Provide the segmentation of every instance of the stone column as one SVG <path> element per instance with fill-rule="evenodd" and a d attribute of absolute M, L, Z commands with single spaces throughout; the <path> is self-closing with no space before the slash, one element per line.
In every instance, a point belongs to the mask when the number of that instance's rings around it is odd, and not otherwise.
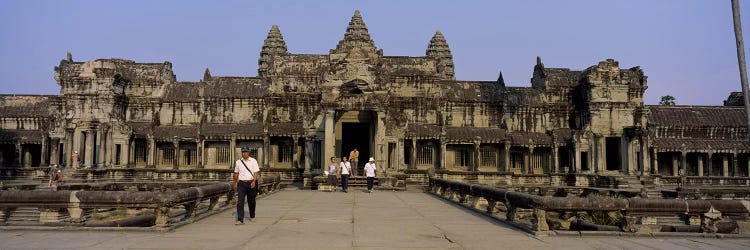
<path fill-rule="evenodd" d="M 155 139 L 150 135 L 149 134 L 148 143 L 148 147 L 147 166 L 150 167 L 155 167 L 156 165 L 156 148 Z"/>
<path fill-rule="evenodd" d="M 24 166 L 22 167 L 27 168 L 32 166 L 32 155 L 30 149 L 27 147 L 25 151 L 22 145 L 21 147 L 23 157 L 23 161 L 22 161 Z"/>
<path fill-rule="evenodd" d="M 298 154 L 300 153 L 300 150 L 298 148 L 298 144 L 299 136 L 293 136 L 292 139 L 292 144 L 293 142 L 292 149 L 292 155 L 293 157 L 291 165 L 292 168 L 299 168 L 299 160 L 300 158 Z"/>
<path fill-rule="evenodd" d="M 528 152 L 527 159 L 524 163 L 524 168 L 522 171 L 523 174 L 531 174 L 535 173 L 533 171 L 534 164 L 533 166 L 533 158 L 534 148 L 535 147 L 532 146 L 528 147 Z"/>
<path fill-rule="evenodd" d="M 50 144 L 51 144 L 50 147 L 50 164 L 60 165 L 59 158 L 59 143 L 60 139 L 58 138 L 52 138 Z"/>
<path fill-rule="evenodd" d="M 373 149 L 372 156 L 375 157 L 377 169 L 378 174 L 381 174 L 385 169 L 386 164 L 387 160 L 386 158 L 387 152 L 383 152 L 385 143 L 385 127 L 384 122 L 385 116 L 385 112 L 379 111 L 381 112 L 377 112 L 375 134 L 375 140 L 373 144 L 374 148 Z M 370 156 L 359 157 L 360 162 L 367 160 Z"/>
<path fill-rule="evenodd" d="M 81 147 L 83 143 L 84 132 L 80 130 L 74 130 L 73 135 L 72 144 L 71 146 L 72 150 L 68 152 L 70 162 L 69 160 L 70 165 L 76 168 L 81 168 L 84 162 L 84 159 L 80 158 L 85 154 L 83 147 L 82 149 Z M 75 152 L 79 152 L 79 157 L 78 162 L 73 162 L 72 156 Z"/>
<path fill-rule="evenodd" d="M 324 167 L 329 161 L 330 157 L 335 157 L 335 150 L 334 121 L 335 111 L 329 110 L 326 114 L 325 119 L 325 123 L 324 127 L 325 131 L 325 136 L 323 145 L 324 149 L 325 158 L 322 162 Z"/>
<path fill-rule="evenodd" d="M 704 154 L 700 153 L 697 158 L 698 162 L 697 161 L 698 166 L 697 167 L 697 172 L 698 170 L 697 176 L 703 176 L 704 170 L 704 164 L 703 155 Z"/>
<path fill-rule="evenodd" d="M 312 161 L 313 159 L 313 151 L 314 145 L 312 140 L 310 137 L 306 137 L 305 140 L 305 152 L 304 157 L 305 155 L 304 168 L 304 173 L 310 173 Z"/>
<path fill-rule="evenodd" d="M 672 169 L 672 175 L 674 176 L 678 176 L 679 160 L 678 155 L 674 153 L 669 153 L 671 154 L 672 162 L 671 171 Z"/>
<path fill-rule="evenodd" d="M 93 167 L 101 167 L 106 155 L 106 150 L 104 149 L 106 145 L 104 145 L 103 134 L 101 129 L 97 129 L 95 133 L 96 137 L 94 141 L 94 145 L 93 150 L 94 150 L 93 161 Z"/>
<path fill-rule="evenodd" d="M 85 146 L 85 163 L 84 165 L 88 168 L 92 168 L 94 164 L 94 139 L 95 131 L 92 129 L 88 130 L 88 131 L 86 135 Z"/>
<path fill-rule="evenodd" d="M 502 163 L 503 170 L 500 172 L 509 172 L 510 170 L 511 163 L 510 160 L 510 150 L 511 146 L 509 142 L 505 142 L 504 144 L 502 158 L 503 156 L 503 165 Z"/>
<path fill-rule="evenodd" d="M 270 146 L 270 135 L 266 134 L 263 139 L 263 166 L 260 166 L 266 168 L 270 168 L 271 153 Z"/>
<path fill-rule="evenodd" d="M 581 155 L 580 146 L 576 144 L 576 145 L 573 146 L 573 158 L 574 164 L 573 162 L 575 174 L 576 173 L 580 173 L 582 170 L 582 165 L 581 161 L 586 159 L 582 159 Z"/>
<path fill-rule="evenodd" d="M 174 142 L 173 140 L 173 150 L 174 148 L 173 157 L 173 169 L 177 170 L 178 168 L 179 170 L 180 160 L 180 150 L 179 141 L 175 140 Z"/>
<path fill-rule="evenodd" d="M 679 168 L 683 170 L 686 176 L 687 174 L 687 162 L 686 157 L 687 152 L 683 150 L 682 152 L 681 150 L 680 160 L 680 164 Z M 679 169 L 677 172 L 677 175 L 679 175 Z"/>
<path fill-rule="evenodd" d="M 203 163 L 205 159 L 204 146 L 204 140 L 202 139 L 196 139 L 196 145 L 197 149 L 196 152 L 197 168 L 201 168 L 200 169 L 204 168 L 204 167 Z"/>
<path fill-rule="evenodd" d="M 738 155 L 736 151 L 732 153 L 732 163 L 731 170 L 732 168 L 731 175 L 732 176 L 738 176 L 738 172 L 737 170 L 739 169 L 738 164 Z"/>
<path fill-rule="evenodd" d="M 726 154 L 722 154 L 722 162 L 723 166 L 722 171 L 722 176 L 727 177 L 729 176 L 729 160 L 727 155 Z"/>
<path fill-rule="evenodd" d="M 658 150 L 654 149 L 653 154 L 653 161 L 654 163 L 652 167 L 653 169 L 653 173 L 656 175 L 660 175 L 659 170 L 658 153 L 659 153 Z"/>
<path fill-rule="evenodd" d="M 401 169 L 404 164 L 405 166 L 404 147 L 404 139 L 399 139 L 397 142 L 397 147 L 396 151 L 397 157 L 397 163 L 396 169 L 399 170 Z"/>
<path fill-rule="evenodd" d="M 442 169 L 446 169 L 446 162 L 447 158 L 446 156 L 447 148 L 447 144 L 444 137 L 440 141 L 440 152 L 439 150 L 440 161 L 439 168 Z"/>
<path fill-rule="evenodd" d="M 708 176 L 713 176 L 713 153 L 709 151 L 708 155 L 707 153 L 707 157 L 708 165 L 707 163 L 708 172 Z"/>
<path fill-rule="evenodd" d="M 46 167 L 47 165 L 48 159 L 47 159 L 50 154 L 46 153 L 48 152 L 48 139 L 46 135 L 45 135 L 42 140 L 41 148 L 40 167 Z"/>
<path fill-rule="evenodd" d="M 416 151 L 417 144 L 417 140 L 416 138 L 412 138 L 412 143 L 410 159 L 410 169 L 415 169 L 417 168 L 417 164 L 416 160 L 417 158 L 416 154 L 417 150 Z"/>
<path fill-rule="evenodd" d="M 234 167 L 232 163 L 233 163 L 239 158 L 236 154 L 237 149 L 236 142 L 236 134 L 232 134 L 229 144 L 230 158 L 230 168 Z M 265 155 L 266 151 L 262 151 L 264 157 Z M 263 161 L 263 159 L 259 159 L 261 160 L 262 163 Z"/>
<path fill-rule="evenodd" d="M 63 152 L 60 153 L 64 154 L 63 156 L 63 161 L 65 161 L 60 163 L 63 164 L 67 167 L 71 167 L 71 169 L 73 165 L 72 162 L 72 158 L 74 141 L 73 139 L 74 135 L 74 131 L 70 131 L 66 130 L 65 133 L 64 143 L 63 147 Z"/>
<path fill-rule="evenodd" d="M 600 173 L 606 170 L 606 138 L 603 136 L 598 136 L 597 141 L 596 159 L 596 163 L 594 167 L 596 173 Z"/>
<path fill-rule="evenodd" d="M 479 171 L 480 165 L 481 167 L 481 162 L 480 141 L 474 141 L 473 147 L 474 145 L 473 156 L 473 169 L 470 171 Z"/>
<path fill-rule="evenodd" d="M 552 160 L 551 164 L 550 173 L 556 173 L 563 172 L 559 170 L 559 148 L 557 145 L 553 145 L 555 146 L 552 149 Z"/>
<path fill-rule="evenodd" d="M 129 160 L 125 161 L 127 165 L 135 165 L 135 138 L 131 138 L 128 143 L 128 159 Z"/>
<path fill-rule="evenodd" d="M 643 169 L 641 174 L 645 176 L 647 176 L 650 174 L 651 168 L 649 156 L 650 156 L 648 149 L 647 140 L 642 137 L 640 145 L 641 147 L 641 154 L 642 158 L 641 160 Z"/>

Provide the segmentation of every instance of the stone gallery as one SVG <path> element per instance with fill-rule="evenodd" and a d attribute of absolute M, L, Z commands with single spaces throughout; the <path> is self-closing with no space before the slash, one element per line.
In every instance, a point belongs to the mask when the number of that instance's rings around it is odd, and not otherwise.
<path fill-rule="evenodd" d="M 320 173 L 330 157 L 348 156 L 354 147 L 360 150 L 359 169 L 370 156 L 375 157 L 380 176 L 452 174 L 478 179 L 508 176 L 548 176 L 565 174 L 606 176 L 619 180 L 657 176 L 748 176 L 748 159 L 750 155 L 741 95 L 734 94 L 721 106 L 644 106 L 643 95 L 647 88 L 647 77 L 640 67 L 621 68 L 617 61 L 608 59 L 581 70 L 547 67 L 539 57 L 530 74 L 530 87 L 507 86 L 502 76 L 488 81 L 460 80 L 455 79 L 453 57 L 445 36 L 438 30 L 428 42 L 424 56 L 393 56 L 376 47 L 359 12 L 355 12 L 341 40 L 328 54 L 289 54 L 280 27 L 272 26 L 259 55 L 257 76 L 214 76 L 207 68 L 200 82 L 177 82 L 170 62 L 142 63 L 124 59 L 99 59 L 92 61 L 75 61 L 70 53 L 54 70 L 60 95 L 0 95 L 0 164 L 3 178 L 18 176 L 22 171 L 55 164 L 84 171 L 115 171 L 119 169 L 150 169 L 154 171 L 180 171 L 227 172 L 243 147 L 248 147 L 266 171 L 283 173 L 285 181 L 307 182 Z"/>

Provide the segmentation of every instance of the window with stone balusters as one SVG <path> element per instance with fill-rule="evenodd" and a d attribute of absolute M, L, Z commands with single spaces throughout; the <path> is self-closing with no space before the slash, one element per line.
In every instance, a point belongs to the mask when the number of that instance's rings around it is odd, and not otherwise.
<path fill-rule="evenodd" d="M 417 147 L 417 165 L 432 165 L 433 163 L 433 146 L 431 145 L 422 145 Z"/>

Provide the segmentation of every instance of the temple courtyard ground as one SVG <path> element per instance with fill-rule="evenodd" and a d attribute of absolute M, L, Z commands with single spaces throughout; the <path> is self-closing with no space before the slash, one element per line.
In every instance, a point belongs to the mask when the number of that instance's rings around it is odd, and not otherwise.
<path fill-rule="evenodd" d="M 543 236 L 532 236 L 496 220 L 463 208 L 421 191 L 407 191 L 403 192 L 383 191 L 367 193 L 355 188 L 348 193 L 293 190 L 284 190 L 258 200 L 257 221 L 240 226 L 233 225 L 234 208 L 192 224 L 178 228 L 172 232 L 110 231 L 21 230 L 9 231 L 0 231 L 0 249 L 525 249 L 750 249 L 750 239 L 723 239 L 692 237 L 678 238 L 661 237 Z"/>

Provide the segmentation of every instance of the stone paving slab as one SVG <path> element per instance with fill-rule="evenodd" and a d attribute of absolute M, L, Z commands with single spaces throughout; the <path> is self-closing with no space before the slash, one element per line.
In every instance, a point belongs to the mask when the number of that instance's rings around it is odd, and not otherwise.
<path fill-rule="evenodd" d="M 534 237 L 500 222 L 428 194 L 420 192 L 396 192 L 388 191 L 365 193 L 355 189 L 348 193 L 311 191 L 286 190 L 258 200 L 257 221 L 241 226 L 233 226 L 233 208 L 195 223 L 181 227 L 172 232 L 64 231 L 0 231 L 0 249 L 525 249 L 750 249 L 750 239 L 675 238 L 624 237 Z"/>

